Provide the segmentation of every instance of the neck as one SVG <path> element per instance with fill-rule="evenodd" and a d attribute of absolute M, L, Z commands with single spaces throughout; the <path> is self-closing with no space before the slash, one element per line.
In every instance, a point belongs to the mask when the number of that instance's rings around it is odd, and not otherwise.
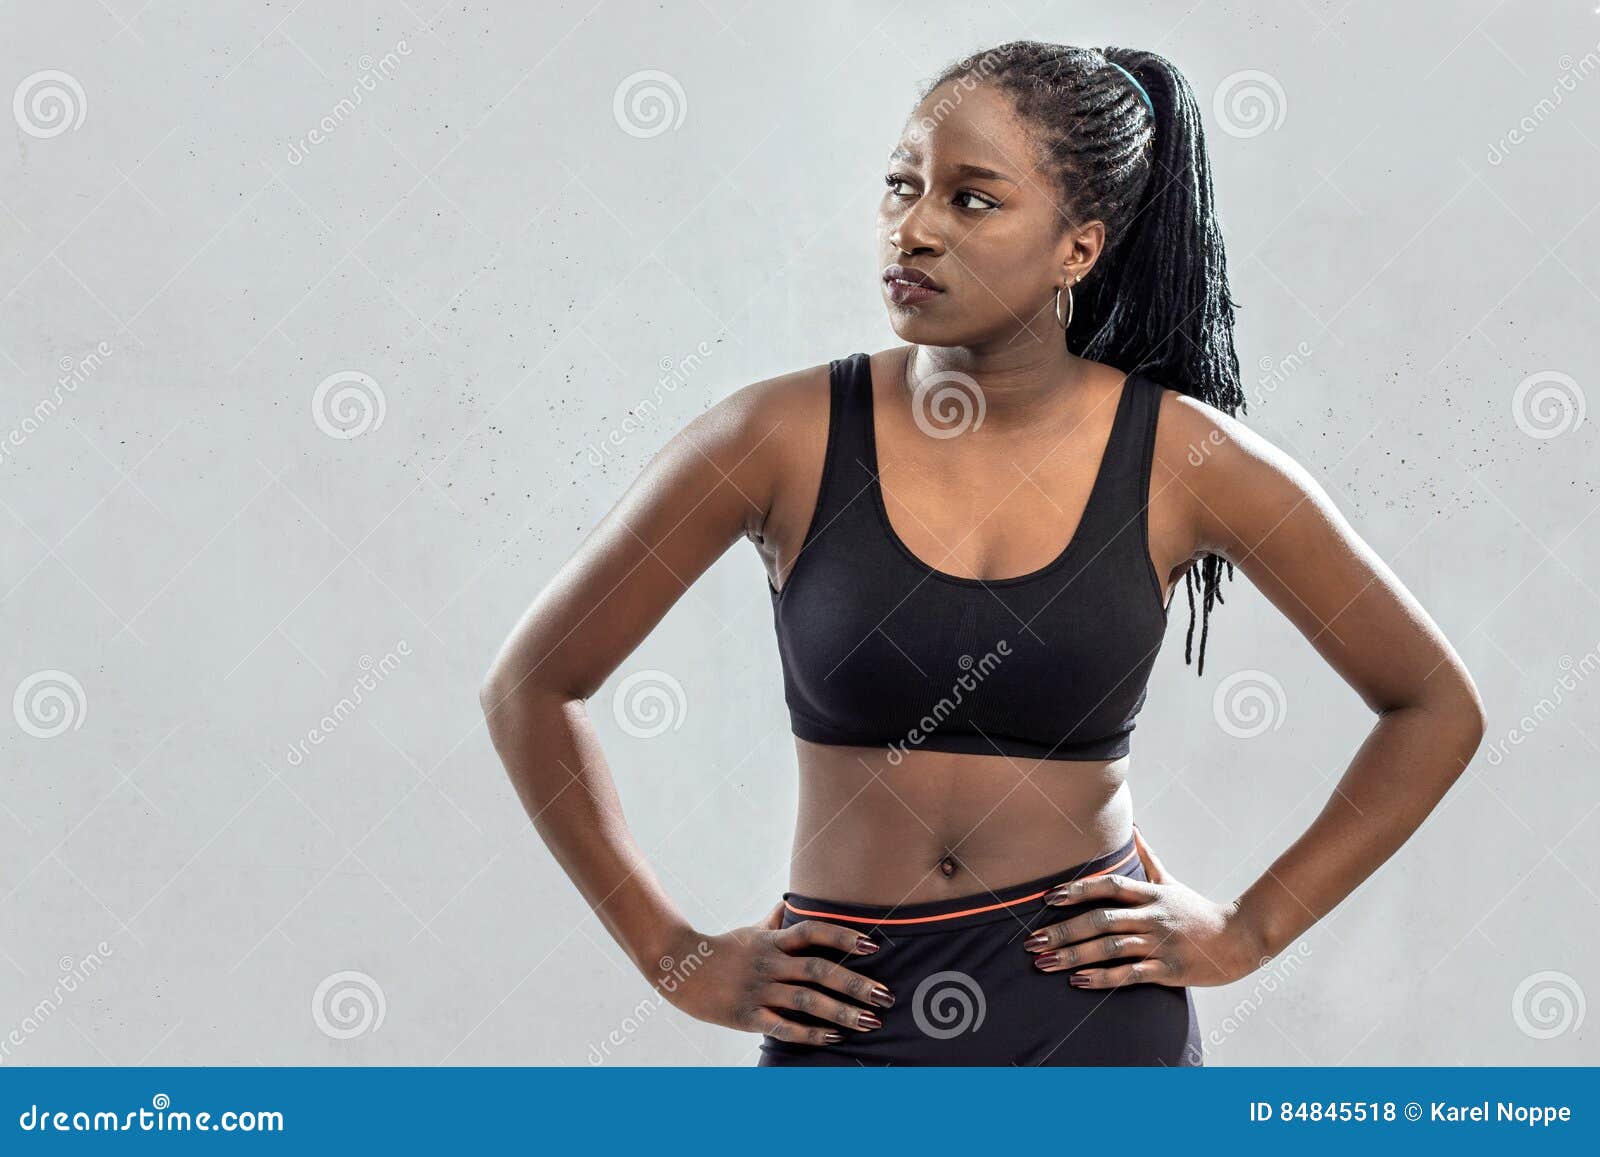
<path fill-rule="evenodd" d="M 1001 428 L 1013 425 L 1035 426 L 1042 412 L 1060 407 L 1063 397 L 1075 393 L 1085 380 L 1089 362 L 1070 353 L 1057 332 L 1052 340 L 1010 343 L 1002 346 L 911 346 L 905 373 L 907 389 L 936 373 L 959 372 L 974 379 L 983 392 L 987 422 Z"/>

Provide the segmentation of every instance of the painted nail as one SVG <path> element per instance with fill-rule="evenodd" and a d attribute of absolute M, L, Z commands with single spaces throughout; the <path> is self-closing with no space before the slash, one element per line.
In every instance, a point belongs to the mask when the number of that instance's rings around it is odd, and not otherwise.
<path fill-rule="evenodd" d="M 1028 937 L 1024 942 L 1024 949 L 1031 951 L 1035 951 L 1040 950 L 1048 946 L 1048 936 L 1042 932 L 1036 932 Z"/>
<path fill-rule="evenodd" d="M 838 1043 L 843 1040 L 843 1033 L 837 1030 L 829 1030 L 823 1034 L 826 1043 Z"/>
<path fill-rule="evenodd" d="M 1053 952 L 1048 952 L 1035 957 L 1036 966 L 1042 968 L 1046 968 L 1055 964 L 1059 958 L 1057 953 Z"/>
<path fill-rule="evenodd" d="M 872 989 L 869 998 L 871 1002 L 881 1007 L 890 1007 L 895 1003 L 895 998 L 886 987 L 879 985 Z"/>
<path fill-rule="evenodd" d="M 1069 984 L 1075 987 L 1088 987 L 1092 984 L 1088 976 L 1076 972 L 1069 975 Z"/>
<path fill-rule="evenodd" d="M 1066 904 L 1075 893 L 1075 885 L 1066 885 L 1053 891 L 1046 896 L 1045 903 L 1053 905 Z"/>
<path fill-rule="evenodd" d="M 873 953 L 879 950 L 879 946 L 869 936 L 861 935 L 858 940 L 855 946 L 854 951 L 859 954 L 868 954 Z"/>
<path fill-rule="evenodd" d="M 857 1015 L 857 1019 L 859 1027 L 869 1030 L 876 1029 L 882 1027 L 882 1022 L 874 1014 L 864 1011 L 859 1011 Z"/>

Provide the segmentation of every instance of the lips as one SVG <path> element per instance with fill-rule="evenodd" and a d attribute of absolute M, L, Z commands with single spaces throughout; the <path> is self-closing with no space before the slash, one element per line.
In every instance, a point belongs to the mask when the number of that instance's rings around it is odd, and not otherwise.
<path fill-rule="evenodd" d="M 944 287 L 926 273 L 900 265 L 891 265 L 884 272 L 883 278 L 887 294 L 892 301 L 901 305 L 911 305 L 927 301 L 944 292 Z"/>

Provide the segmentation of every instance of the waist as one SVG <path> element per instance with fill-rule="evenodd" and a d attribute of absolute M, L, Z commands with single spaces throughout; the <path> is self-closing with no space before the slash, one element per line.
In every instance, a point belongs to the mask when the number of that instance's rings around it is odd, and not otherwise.
<path fill-rule="evenodd" d="M 984 889 L 938 900 L 883 904 L 866 904 L 792 891 L 783 893 L 785 926 L 810 918 L 844 924 L 866 932 L 878 927 L 895 936 L 945 932 L 992 922 L 1017 920 L 1023 912 L 1042 905 L 1045 894 L 1061 884 L 1098 875 L 1121 874 L 1143 878 L 1143 872 L 1132 830 L 1118 847 L 1087 860 L 1021 882 L 993 889 Z"/>

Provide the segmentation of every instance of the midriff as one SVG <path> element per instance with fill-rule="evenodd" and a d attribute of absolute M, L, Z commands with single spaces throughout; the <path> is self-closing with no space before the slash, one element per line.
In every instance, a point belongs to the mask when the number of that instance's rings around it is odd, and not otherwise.
<path fill-rule="evenodd" d="M 914 750 L 891 754 L 888 749 L 821 745 L 798 739 L 800 802 L 789 889 L 809 896 L 866 904 L 918 903 L 976 894 L 1031 880 L 1091 859 L 1119 846 L 1127 837 L 1133 818 L 1131 792 L 1125 781 L 1130 757 L 1107 761 L 1066 761 Z"/>

